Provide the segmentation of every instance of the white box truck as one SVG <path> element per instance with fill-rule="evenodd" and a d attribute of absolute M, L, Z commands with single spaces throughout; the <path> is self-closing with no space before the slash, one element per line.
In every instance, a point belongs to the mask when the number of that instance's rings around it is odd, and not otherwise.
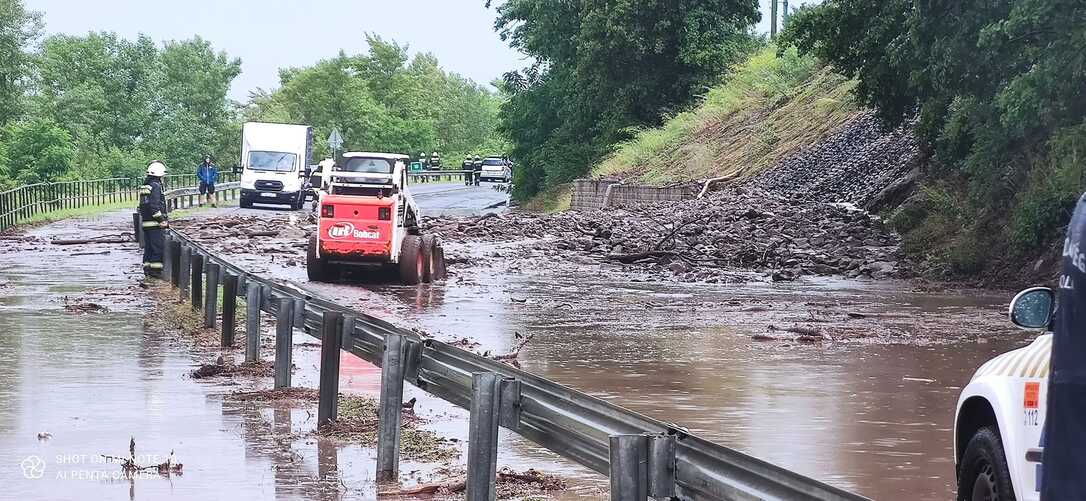
<path fill-rule="evenodd" d="M 242 136 L 241 163 L 242 169 L 240 206 L 247 209 L 255 204 L 272 204 L 289 205 L 296 210 L 301 208 L 306 198 L 307 170 L 311 160 L 313 144 L 313 128 L 305 125 L 248 122 L 243 124 Z"/>

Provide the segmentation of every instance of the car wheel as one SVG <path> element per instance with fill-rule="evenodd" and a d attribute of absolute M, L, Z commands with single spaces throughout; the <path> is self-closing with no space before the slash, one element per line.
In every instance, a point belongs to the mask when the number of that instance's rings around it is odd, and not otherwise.
<path fill-rule="evenodd" d="M 422 242 L 421 238 L 413 235 L 409 235 L 404 237 L 399 258 L 400 281 L 405 285 L 415 285 L 419 284 L 423 277 L 425 267 L 421 250 Z"/>
<path fill-rule="evenodd" d="M 1000 437 L 991 427 L 984 427 L 977 431 L 970 440 L 963 455 L 958 481 L 958 501 L 1014 501 L 1015 499 L 1008 466 Z"/>
<path fill-rule="evenodd" d="M 317 241 L 316 234 L 310 237 L 307 248 L 307 275 L 310 281 L 319 282 L 327 281 L 330 274 L 329 266 L 326 260 L 317 257 Z"/>

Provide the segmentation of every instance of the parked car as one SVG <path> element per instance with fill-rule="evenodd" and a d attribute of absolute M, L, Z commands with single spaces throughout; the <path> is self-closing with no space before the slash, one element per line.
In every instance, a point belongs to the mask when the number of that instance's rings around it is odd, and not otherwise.
<path fill-rule="evenodd" d="M 511 167 L 506 159 L 499 157 L 486 157 L 482 162 L 482 168 L 480 176 L 480 181 L 503 182 L 510 182 L 512 176 Z"/>
<path fill-rule="evenodd" d="M 1020 328 L 1039 331 L 1040 335 L 1027 346 L 994 357 L 981 366 L 961 392 L 957 406 L 954 430 L 954 449 L 959 500 L 1015 499 L 1024 501 L 1039 500 L 1043 451 L 1040 445 L 1041 431 L 1045 422 L 1047 390 L 1052 343 L 1051 328 L 1055 304 L 1055 294 L 1051 289 L 1039 287 L 1025 290 L 1016 295 L 1010 306 L 1010 321 Z"/>

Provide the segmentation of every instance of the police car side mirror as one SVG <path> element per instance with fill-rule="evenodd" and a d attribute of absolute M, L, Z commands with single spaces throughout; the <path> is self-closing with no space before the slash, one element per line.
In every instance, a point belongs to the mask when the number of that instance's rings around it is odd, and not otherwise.
<path fill-rule="evenodd" d="M 1023 329 L 1028 330 L 1046 329 L 1051 323 L 1055 307 L 1055 293 L 1047 287 L 1035 287 L 1021 291 L 1015 296 L 1010 305 L 1009 312 L 1010 319 L 1013 324 Z"/>

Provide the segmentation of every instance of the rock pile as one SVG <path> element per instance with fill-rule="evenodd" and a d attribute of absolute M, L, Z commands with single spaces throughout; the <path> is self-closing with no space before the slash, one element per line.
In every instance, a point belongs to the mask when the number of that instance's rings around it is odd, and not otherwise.
<path fill-rule="evenodd" d="M 898 237 L 866 212 L 828 203 L 790 200 L 763 191 L 739 188 L 714 193 L 704 199 L 679 202 L 664 202 L 633 208 L 560 213 L 549 215 L 520 213 L 492 214 L 477 218 L 440 218 L 428 221 L 426 226 L 447 240 L 463 242 L 526 240 L 532 248 L 558 257 L 579 255 L 664 273 L 682 281 L 717 282 L 735 280 L 737 271 L 757 271 L 776 281 L 789 281 L 804 275 L 833 275 L 880 278 L 898 276 L 908 273 L 900 260 Z"/>
<path fill-rule="evenodd" d="M 795 153 L 753 179 L 747 186 L 771 191 L 797 199 L 852 203 L 865 209 L 879 204 L 897 184 L 910 181 L 920 153 L 916 139 L 906 126 L 890 131 L 884 130 L 873 112 L 867 112 L 843 125 L 830 137 Z"/>

